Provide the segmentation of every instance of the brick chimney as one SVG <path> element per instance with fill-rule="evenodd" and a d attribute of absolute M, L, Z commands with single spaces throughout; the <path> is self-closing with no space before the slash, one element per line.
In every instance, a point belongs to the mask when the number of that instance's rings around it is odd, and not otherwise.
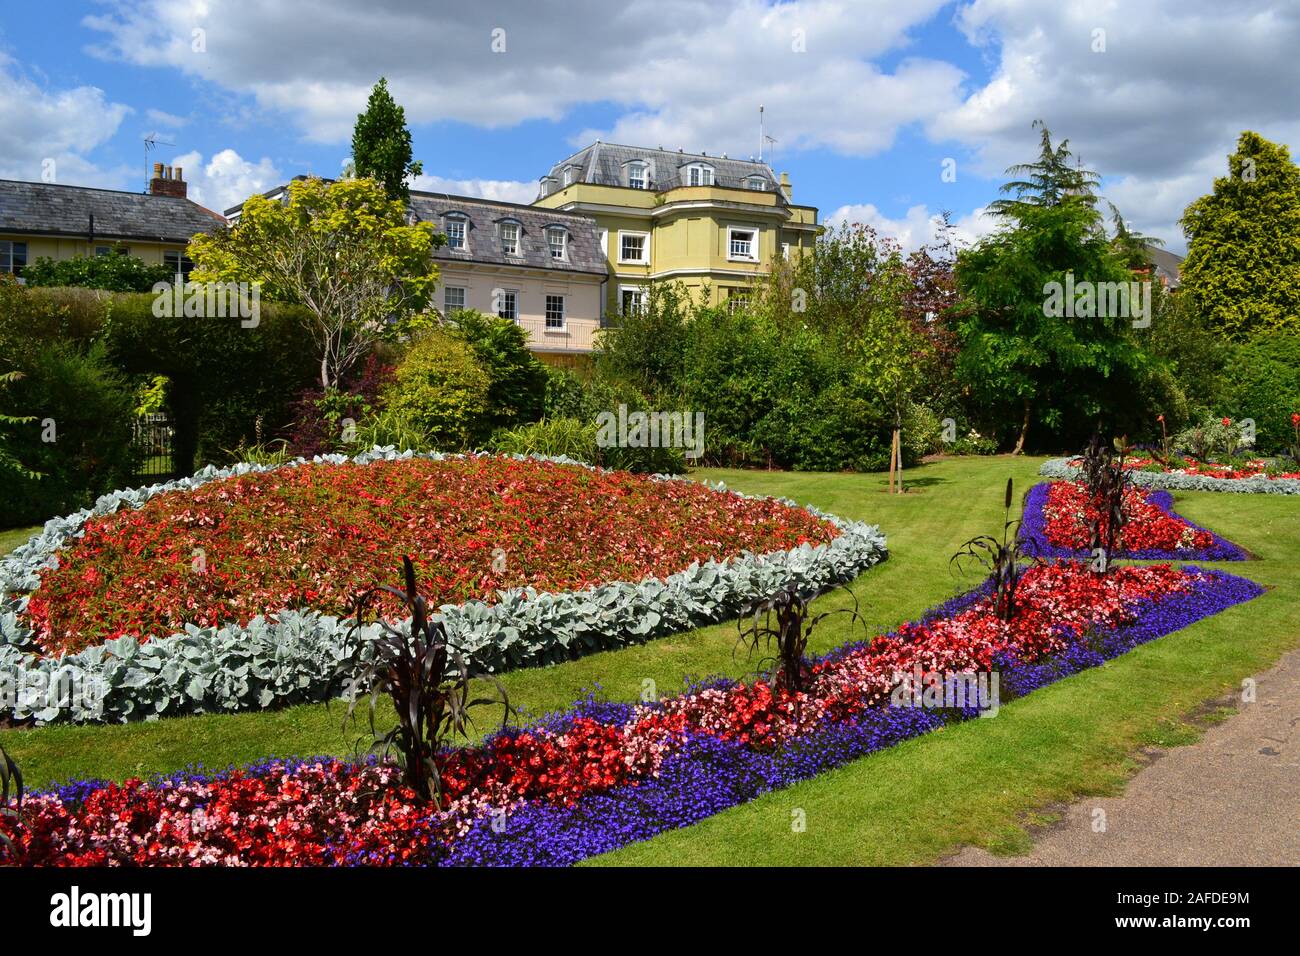
<path fill-rule="evenodd" d="M 181 167 L 172 167 L 159 163 L 154 163 L 152 177 L 149 184 L 149 194 L 183 198 L 187 198 L 187 184 L 183 179 Z"/>

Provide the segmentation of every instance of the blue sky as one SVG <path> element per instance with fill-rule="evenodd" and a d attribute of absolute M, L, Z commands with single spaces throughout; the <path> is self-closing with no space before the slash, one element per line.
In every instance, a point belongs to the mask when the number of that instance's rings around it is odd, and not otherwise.
<path fill-rule="evenodd" d="M 1134 226 L 1183 248 L 1176 220 L 1187 202 L 1209 189 L 1242 128 L 1292 143 L 1300 129 L 1294 111 L 1300 25 L 1295 3 L 1149 0 L 1139 3 L 1032 0 L 852 0 L 621 3 L 614 0 L 469 4 L 390 0 L 314 0 L 97 0 L 4 6 L 0 18 L 0 177 L 36 180 L 52 164 L 58 182 L 140 190 L 146 175 L 145 135 L 169 142 L 148 158 L 185 166 L 193 197 L 218 210 L 299 173 L 335 174 L 349 153 L 350 126 L 371 84 L 382 73 L 406 109 L 425 176 L 417 185 L 528 202 L 548 166 L 593 139 L 748 156 L 757 151 L 757 106 L 764 102 L 774 168 L 791 172 L 797 201 L 819 206 L 824 217 L 869 222 L 911 247 L 929 238 L 934 215 L 949 210 L 967 240 L 990 228 L 983 211 L 1008 163 L 1032 157 L 1037 139 L 1029 124 L 1040 116 L 1105 176 L 1104 190 Z M 956 181 L 941 178 L 944 159 L 956 161 Z"/>

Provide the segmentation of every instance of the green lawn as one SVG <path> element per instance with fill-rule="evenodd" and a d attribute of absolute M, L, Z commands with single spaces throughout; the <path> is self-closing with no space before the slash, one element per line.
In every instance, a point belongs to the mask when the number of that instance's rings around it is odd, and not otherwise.
<path fill-rule="evenodd" d="M 931 862 L 968 842 L 1004 851 L 1026 845 L 1025 829 L 1044 807 L 1085 794 L 1114 792 L 1134 768 L 1133 754 L 1144 745 L 1193 739 L 1181 719 L 1300 643 L 1300 617 L 1293 608 L 1300 580 L 1300 501 L 1280 497 L 1191 493 L 1176 498 L 1180 512 L 1251 550 L 1260 560 L 1221 565 L 1274 588 L 1270 594 L 1003 707 L 997 718 L 956 725 L 688 827 L 590 862 L 614 864 L 911 864 Z M 843 516 L 879 522 L 889 539 L 891 558 L 852 585 L 873 631 L 887 628 L 978 582 L 953 577 L 947 561 L 961 540 L 1000 528 L 1003 485 L 1014 475 L 1019 493 L 1033 484 L 1040 459 L 994 458 L 939 461 L 908 472 L 914 492 L 901 498 L 886 495 L 882 475 L 801 474 L 710 470 L 700 473 L 747 492 L 781 494 Z M 29 731 L 0 731 L 0 741 L 20 762 L 32 785 L 78 777 L 122 777 L 199 763 L 218 767 L 274 754 L 348 753 L 359 731 L 342 729 L 343 709 L 301 706 L 277 712 L 188 718 L 113 727 L 55 727 Z M 664 693 L 677 690 L 685 674 L 745 674 L 751 667 L 735 651 L 735 625 L 731 622 L 557 666 L 508 674 L 504 680 L 513 702 L 536 714 L 565 706 L 585 689 L 599 684 L 612 699 L 635 699 L 648 678 Z M 815 633 L 811 651 L 825 651 L 853 635 L 844 618 L 831 618 Z M 796 808 L 806 813 L 807 832 L 793 833 L 789 822 Z M 818 602 L 828 608 L 847 601 L 837 593 Z"/>
<path fill-rule="evenodd" d="M 0 555 L 7 553 L 27 541 L 31 536 L 39 531 L 40 527 L 32 527 L 28 528 L 17 528 L 5 530 L 0 530 Z"/>

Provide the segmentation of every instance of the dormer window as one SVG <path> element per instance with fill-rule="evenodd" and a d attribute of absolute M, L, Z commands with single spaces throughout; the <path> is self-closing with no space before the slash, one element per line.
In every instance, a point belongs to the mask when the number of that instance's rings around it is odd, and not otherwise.
<path fill-rule="evenodd" d="M 546 229 L 550 257 L 554 260 L 563 261 L 567 259 L 567 230 L 559 226 L 551 226 Z"/>
<path fill-rule="evenodd" d="M 563 185 L 566 187 L 574 183 L 575 171 L 574 167 L 570 166 L 565 168 L 563 175 Z"/>
<path fill-rule="evenodd" d="M 520 227 L 519 223 L 511 221 L 501 222 L 499 228 L 503 254 L 507 256 L 520 256 Z"/>
<path fill-rule="evenodd" d="M 764 177 L 758 176 L 750 176 L 745 182 L 747 189 L 758 191 L 764 191 L 767 187 L 767 183 Z"/>
<path fill-rule="evenodd" d="M 645 162 L 630 162 L 626 167 L 627 184 L 630 188 L 639 189 L 647 189 L 649 183 L 648 166 Z"/>
<path fill-rule="evenodd" d="M 457 214 L 448 214 L 444 220 L 446 233 L 448 241 L 448 250 L 465 250 L 467 243 L 467 221 L 464 216 Z"/>
<path fill-rule="evenodd" d="M 540 179 L 540 195 L 544 197 L 552 193 L 555 189 L 556 181 L 553 177 L 547 176 Z"/>
<path fill-rule="evenodd" d="M 711 166 L 701 163 L 694 163 L 685 168 L 687 186 L 712 186 L 714 182 L 714 171 Z"/>

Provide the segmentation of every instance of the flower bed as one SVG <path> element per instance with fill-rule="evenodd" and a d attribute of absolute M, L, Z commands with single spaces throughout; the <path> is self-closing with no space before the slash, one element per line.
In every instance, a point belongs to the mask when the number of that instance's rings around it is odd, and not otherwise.
<path fill-rule="evenodd" d="M 378 765 L 351 766 L 333 759 L 272 762 L 215 775 L 187 774 L 121 784 L 80 783 L 32 795 L 26 805 L 26 827 L 16 833 L 25 862 L 33 864 L 525 864 L 564 865 L 681 826 L 954 720 L 976 716 L 972 705 L 940 709 L 906 706 L 890 700 L 890 690 L 912 669 L 949 673 L 997 672 L 1008 696 L 1024 694 L 1262 593 L 1258 584 L 1220 572 L 1160 565 L 1120 567 L 1103 580 L 1074 563 L 1031 568 L 1021 581 L 1021 614 L 1008 625 L 993 615 L 986 585 L 873 642 L 849 644 L 815 662 L 809 687 L 798 695 L 775 691 L 765 682 L 714 681 L 658 703 L 633 705 L 587 702 L 524 729 L 512 729 L 445 756 L 445 804 L 432 811 L 419 807 L 404 790 L 373 786 L 391 782 L 393 769 Z"/>
<path fill-rule="evenodd" d="M 1234 471 L 1203 465 L 1193 469 L 1158 471 L 1145 471 L 1135 464 L 1131 472 L 1132 483 L 1145 488 L 1157 489 L 1293 495 L 1300 494 L 1300 472 L 1271 478 L 1262 471 Z M 1048 478 L 1073 480 L 1079 476 L 1078 457 L 1062 457 L 1049 459 L 1042 464 L 1039 474 Z"/>
<path fill-rule="evenodd" d="M 780 499 L 754 498 L 683 479 L 638 477 L 563 461 L 507 456 L 420 456 L 377 449 L 353 459 L 329 455 L 280 467 L 246 465 L 205 470 L 193 478 L 103 496 L 93 509 L 49 522 L 41 534 L 0 562 L 0 685 L 18 689 L 13 715 L 42 722 L 140 719 L 186 712 L 233 711 L 323 698 L 336 692 L 353 671 L 358 640 L 348 641 L 347 598 L 391 576 L 409 552 L 435 590 L 450 635 L 478 665 L 494 670 L 543 664 L 644 640 L 722 619 L 790 584 L 815 592 L 851 579 L 886 556 L 884 537 L 875 526 L 849 522 Z"/>
<path fill-rule="evenodd" d="M 1120 536 L 1120 548 L 1111 558 L 1203 560 L 1245 560 L 1246 554 L 1240 547 L 1172 512 L 1173 497 L 1169 492 L 1132 488 L 1125 492 L 1124 508 L 1127 519 Z M 1090 537 L 1087 521 L 1096 514 L 1088 499 L 1086 488 L 1081 482 L 1057 481 L 1035 485 L 1027 495 L 1019 534 L 1033 552 L 1044 557 L 1077 557 L 1090 555 Z"/>

